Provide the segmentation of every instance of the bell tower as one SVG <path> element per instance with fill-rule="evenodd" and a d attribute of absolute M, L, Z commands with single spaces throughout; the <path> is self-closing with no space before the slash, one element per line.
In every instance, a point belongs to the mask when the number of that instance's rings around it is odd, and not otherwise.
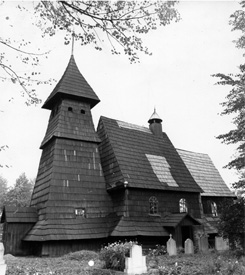
<path fill-rule="evenodd" d="M 111 211 L 111 200 L 106 191 L 104 178 L 101 166 L 98 147 L 100 140 L 94 128 L 91 112 L 91 110 L 100 100 L 80 72 L 77 66 L 72 54 L 68 65 L 62 77 L 42 107 L 51 111 L 46 133 L 41 144 L 42 154 L 40 161 L 36 182 L 34 188 L 31 202 L 31 206 L 38 208 L 38 221 L 34 227 L 29 233 L 26 240 L 37 241 L 46 241 L 91 238 L 91 230 L 93 230 L 93 225 L 102 228 L 103 226 L 97 223 L 99 218 L 103 220 Z M 105 236 L 106 232 L 103 232 L 102 236 Z M 97 234 L 98 239 L 101 234 Z"/>

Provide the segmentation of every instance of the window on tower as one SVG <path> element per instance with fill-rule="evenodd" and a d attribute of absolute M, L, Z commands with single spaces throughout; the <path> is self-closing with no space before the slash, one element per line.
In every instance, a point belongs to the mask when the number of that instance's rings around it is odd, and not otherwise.
<path fill-rule="evenodd" d="M 73 108 L 72 107 L 68 107 L 68 111 L 71 112 L 73 112 Z"/>

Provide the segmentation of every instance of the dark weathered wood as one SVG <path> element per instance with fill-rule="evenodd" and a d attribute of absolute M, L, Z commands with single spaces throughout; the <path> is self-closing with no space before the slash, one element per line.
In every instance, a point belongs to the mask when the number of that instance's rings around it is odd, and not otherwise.
<path fill-rule="evenodd" d="M 170 233 L 176 240 L 178 246 L 183 246 L 184 238 L 194 238 L 196 227 L 203 223 L 202 232 L 216 233 L 217 217 L 213 217 L 208 206 L 210 199 L 218 205 L 222 197 L 232 197 L 233 195 L 225 185 L 209 157 L 205 155 L 176 149 L 162 129 L 160 124 L 162 120 L 154 115 L 148 122 L 157 124 L 149 128 L 107 118 L 101 116 L 96 133 L 93 122 L 91 110 L 100 100 L 81 74 L 78 69 L 73 56 L 72 56 L 63 76 L 42 107 L 51 110 L 47 131 L 41 144 L 42 154 L 30 206 L 37 208 L 38 219 L 33 228 L 30 222 L 34 222 L 31 210 L 26 210 L 26 213 L 15 216 L 8 212 L 5 221 L 5 230 L 11 237 L 6 240 L 9 253 L 19 251 L 26 248 L 22 244 L 27 245 L 27 250 L 35 244 L 36 250 L 42 255 L 61 255 L 78 249 L 98 249 L 102 242 L 130 239 L 134 240 L 138 239 L 147 247 L 161 243 L 165 245 Z M 188 213 L 180 213 L 180 199 L 186 200 Z"/>

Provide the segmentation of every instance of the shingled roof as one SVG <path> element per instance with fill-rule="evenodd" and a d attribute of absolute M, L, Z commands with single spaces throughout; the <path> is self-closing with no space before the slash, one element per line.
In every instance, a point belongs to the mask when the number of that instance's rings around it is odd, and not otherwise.
<path fill-rule="evenodd" d="M 192 221 L 193 223 L 194 224 L 199 225 L 202 223 L 198 220 L 193 218 L 190 214 L 186 213 L 174 213 L 169 215 L 164 218 L 163 226 L 168 227 L 177 227 L 184 219 L 188 219 Z"/>
<path fill-rule="evenodd" d="M 14 223 L 33 223 L 37 222 L 38 219 L 37 214 L 37 209 L 33 207 L 21 207 L 9 206 L 5 206 L 3 210 L 3 213 L 1 218 L 1 222 Z"/>
<path fill-rule="evenodd" d="M 77 66 L 73 55 L 72 54 L 67 67 L 62 77 L 56 86 L 53 91 L 44 103 L 43 108 L 48 109 L 52 109 L 54 104 L 61 98 L 65 95 L 65 97 L 77 100 L 85 100 L 90 103 L 92 109 L 95 105 L 100 101 L 96 94 L 80 72 Z"/>
<path fill-rule="evenodd" d="M 202 189 L 198 186 L 166 134 L 162 133 L 162 137 L 158 137 L 152 134 L 148 128 L 108 118 L 101 117 L 98 127 L 98 134 L 102 141 L 99 147 L 100 151 L 101 161 L 104 173 L 108 187 L 113 187 L 119 182 L 127 181 L 129 187 L 151 189 L 170 190 L 190 192 L 202 192 Z"/>
<path fill-rule="evenodd" d="M 110 229 L 110 220 L 106 217 L 102 217 L 100 218 L 90 218 L 70 219 L 66 219 L 60 220 L 54 219 L 44 220 L 38 221 L 28 234 L 24 239 L 26 241 L 38 241 L 61 240 L 71 240 L 86 239 L 103 238 L 108 237 L 108 233 Z"/>
<path fill-rule="evenodd" d="M 181 157 L 193 177 L 199 186 L 203 189 L 204 193 L 200 194 L 203 196 L 213 196 L 230 197 L 234 197 L 234 195 L 227 186 L 218 172 L 209 156 L 206 154 L 193 152 L 177 149 L 177 151 Z"/>
<path fill-rule="evenodd" d="M 169 234 L 163 227 L 163 221 L 164 220 L 159 217 L 150 216 L 146 217 L 126 217 L 122 216 L 117 223 L 110 234 L 110 236 L 124 237 L 125 236 L 157 236 L 161 237 L 165 236 L 169 236 Z"/>

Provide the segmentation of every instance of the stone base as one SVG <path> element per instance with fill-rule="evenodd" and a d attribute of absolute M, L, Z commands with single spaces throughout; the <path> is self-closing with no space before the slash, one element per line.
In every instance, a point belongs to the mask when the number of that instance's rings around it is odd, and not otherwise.
<path fill-rule="evenodd" d="M 0 267 L 0 275 L 5 275 L 7 266 L 6 264 L 1 264 Z"/>

